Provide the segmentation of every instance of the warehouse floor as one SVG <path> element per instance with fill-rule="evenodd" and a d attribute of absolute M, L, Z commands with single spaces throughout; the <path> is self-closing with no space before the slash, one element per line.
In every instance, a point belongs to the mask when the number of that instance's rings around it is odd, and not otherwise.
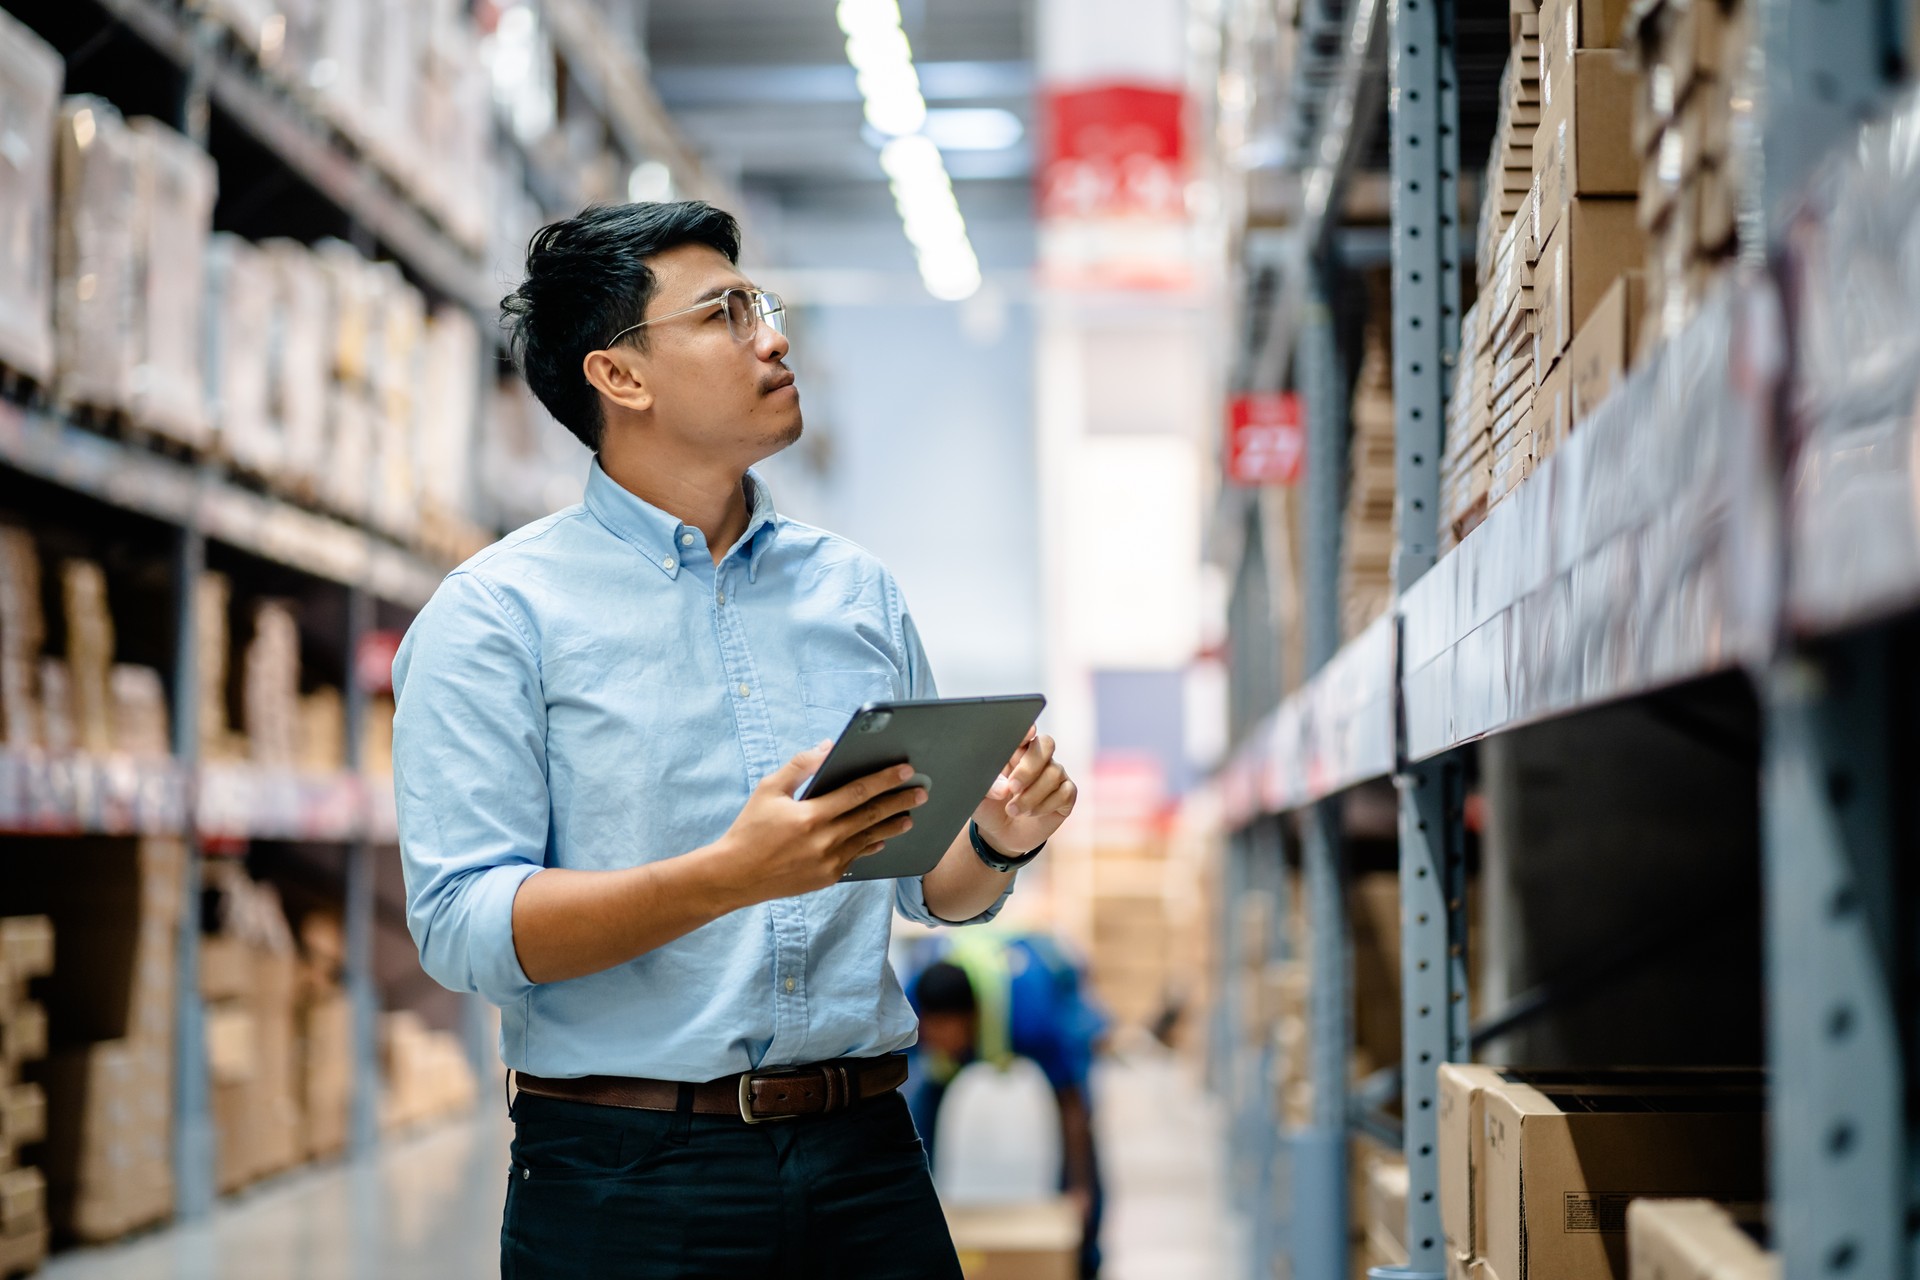
<path fill-rule="evenodd" d="M 337 1280 L 403 1275 L 418 1280 L 467 1280 L 495 1272 L 508 1125 L 497 1109 L 482 1116 L 397 1143 L 375 1162 L 298 1173 L 223 1204 L 206 1224 L 160 1231 L 120 1245 L 57 1255 L 42 1274 L 49 1280 Z M 1228 1215 L 1221 1166 L 1221 1118 L 1181 1065 L 1160 1053 L 1138 1053 L 1105 1068 L 1100 1084 L 1102 1149 L 1112 1198 L 1106 1234 L 1105 1280 L 1215 1280 L 1238 1272 L 1239 1231 Z"/>

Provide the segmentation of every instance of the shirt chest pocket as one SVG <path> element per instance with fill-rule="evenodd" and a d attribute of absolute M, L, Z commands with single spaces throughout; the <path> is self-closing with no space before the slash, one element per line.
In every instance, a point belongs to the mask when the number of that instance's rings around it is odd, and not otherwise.
<path fill-rule="evenodd" d="M 820 670 L 800 672 L 800 684 L 810 744 L 829 739 L 837 739 L 855 712 L 868 702 L 892 699 L 896 695 L 891 672 L 875 670 Z"/>

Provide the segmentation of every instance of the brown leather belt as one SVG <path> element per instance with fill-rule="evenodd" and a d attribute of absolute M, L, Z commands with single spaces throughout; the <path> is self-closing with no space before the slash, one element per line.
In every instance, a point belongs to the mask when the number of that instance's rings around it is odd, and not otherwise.
<path fill-rule="evenodd" d="M 691 1091 L 693 1113 L 736 1116 L 748 1124 L 832 1114 L 899 1088 L 909 1075 L 905 1055 L 895 1054 L 881 1057 L 844 1059 L 794 1068 L 748 1072 L 690 1086 L 671 1081 L 607 1076 L 550 1079 L 514 1071 L 513 1081 L 521 1091 L 536 1096 L 607 1106 L 656 1111 L 678 1111 L 683 1089 Z"/>

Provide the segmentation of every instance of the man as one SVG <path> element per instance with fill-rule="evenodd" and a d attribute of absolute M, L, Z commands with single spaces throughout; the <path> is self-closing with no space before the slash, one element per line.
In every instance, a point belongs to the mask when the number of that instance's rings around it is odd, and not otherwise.
<path fill-rule="evenodd" d="M 1051 938 L 1028 934 L 988 936 L 957 941 L 909 983 L 909 996 L 921 1023 L 909 1092 L 909 1107 L 932 1156 L 938 1116 L 949 1085 L 963 1066 L 979 1061 L 1002 1065 L 1017 1055 L 1036 1063 L 1052 1087 L 1059 1112 L 1062 1161 L 1059 1186 L 1080 1211 L 1083 1227 L 1079 1274 L 1086 1280 L 1098 1275 L 1100 1261 L 1098 1241 L 1103 1199 L 1091 1112 L 1091 1071 L 1096 1047 L 1107 1031 L 1107 1020 L 1086 997 L 1080 973 Z"/>
<path fill-rule="evenodd" d="M 958 1277 L 958 1264 L 899 1085 L 916 1022 L 886 960 L 891 910 L 926 924 L 991 920 L 1030 859 L 1072 811 L 1076 794 L 1047 737 L 1031 734 L 937 867 L 920 879 L 839 884 L 848 865 L 908 829 L 924 791 L 896 791 L 908 770 L 885 770 L 818 799 L 793 799 L 853 710 L 872 697 L 934 697 L 928 662 L 894 579 L 872 555 L 838 537 L 779 516 L 752 465 L 795 442 L 803 429 L 780 303 L 738 271 L 739 227 L 727 213 L 692 202 L 596 208 L 538 231 L 529 247 L 525 282 L 503 303 L 516 357 L 534 393 L 594 454 L 583 502 L 511 534 L 448 576 L 409 632 L 396 660 L 395 776 L 411 929 L 430 975 L 502 1008 L 501 1053 L 519 1088 L 501 1249 L 503 1274 L 518 1277 Z"/>

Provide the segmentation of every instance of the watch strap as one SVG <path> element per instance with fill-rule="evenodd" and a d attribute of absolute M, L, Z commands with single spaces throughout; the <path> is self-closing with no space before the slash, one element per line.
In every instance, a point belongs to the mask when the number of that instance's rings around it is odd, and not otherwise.
<path fill-rule="evenodd" d="M 981 861 L 991 868 L 1002 873 L 1012 872 L 1034 860 L 1045 849 L 1046 841 L 1023 854 L 1015 856 L 1004 855 L 991 848 L 984 839 L 976 822 L 970 820 L 968 827 L 969 838 L 974 851 Z"/>

